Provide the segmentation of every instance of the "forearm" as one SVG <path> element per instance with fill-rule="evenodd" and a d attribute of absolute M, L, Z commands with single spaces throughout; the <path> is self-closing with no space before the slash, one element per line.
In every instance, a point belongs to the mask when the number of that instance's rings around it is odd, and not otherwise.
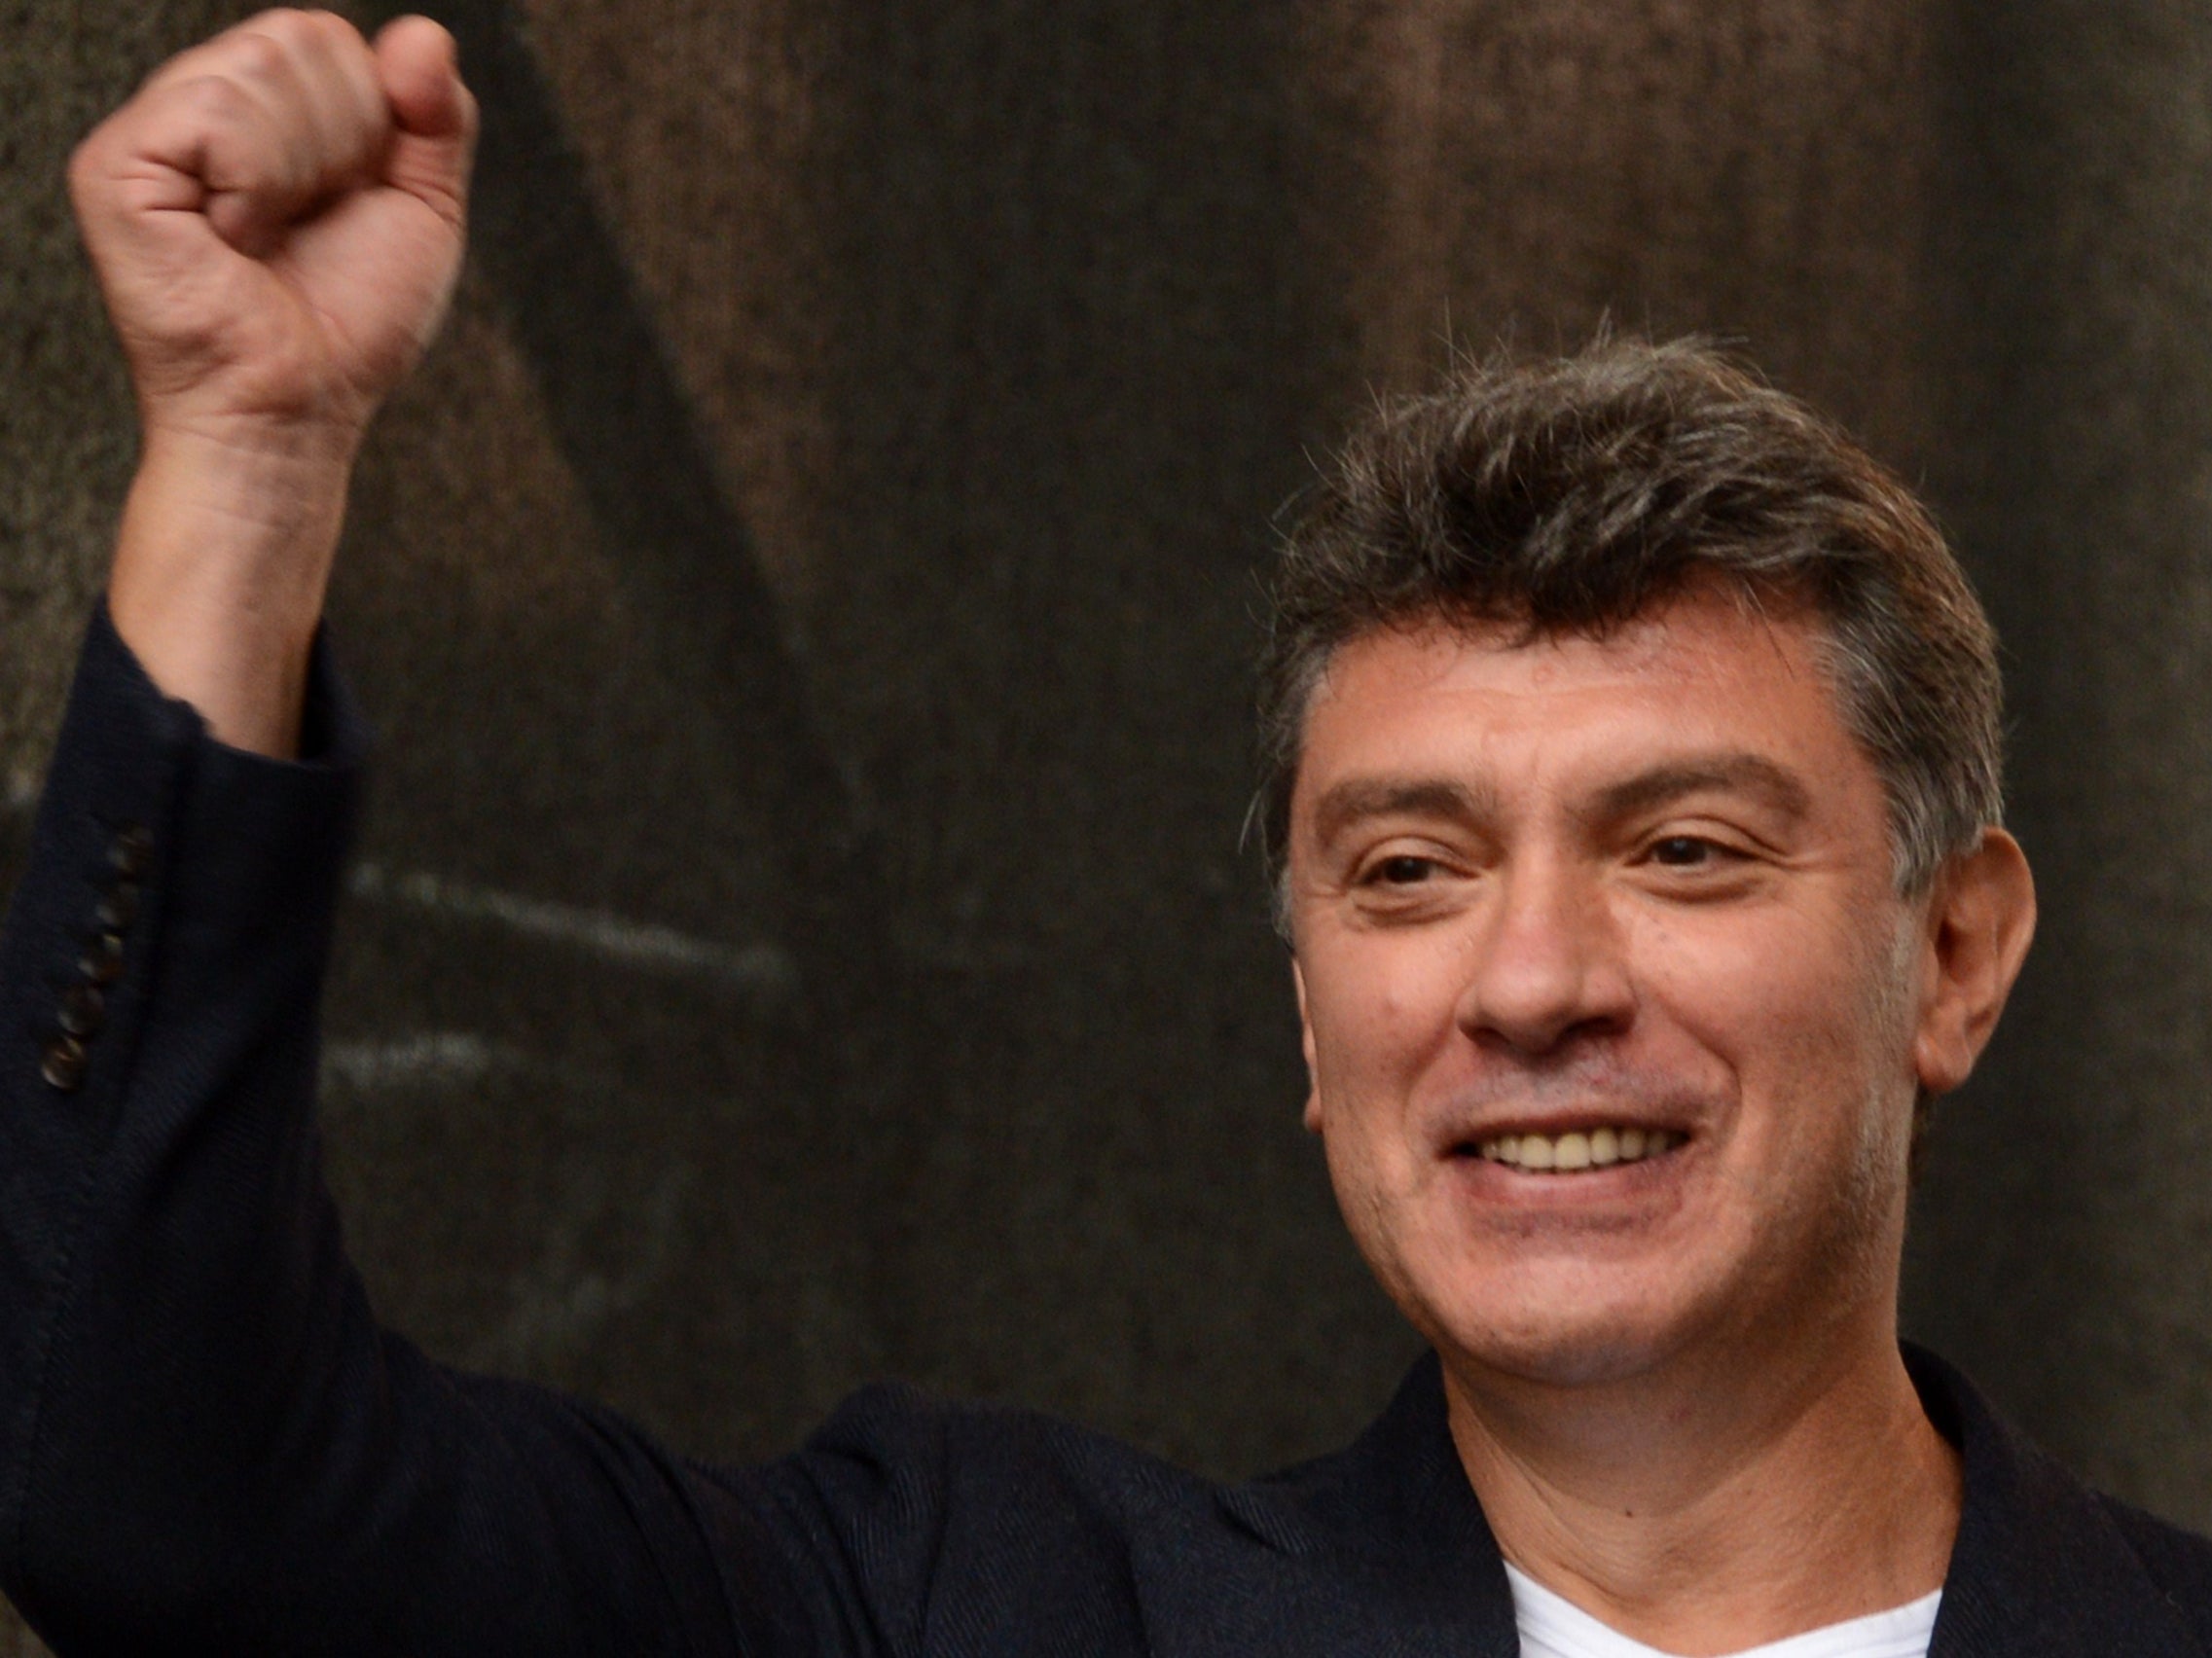
<path fill-rule="evenodd" d="M 192 705 L 218 742 L 279 759 L 295 756 L 309 657 L 342 523 L 355 437 L 349 432 L 305 422 L 218 431 L 150 431 L 122 520 L 108 596 L 115 627 L 163 694 Z"/>

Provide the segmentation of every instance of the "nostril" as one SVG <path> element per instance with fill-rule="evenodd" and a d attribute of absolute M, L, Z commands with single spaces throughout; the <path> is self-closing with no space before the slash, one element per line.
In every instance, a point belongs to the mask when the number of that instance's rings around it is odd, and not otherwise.
<path fill-rule="evenodd" d="M 1510 1020 L 1494 1018 L 1462 1023 L 1463 1029 L 1478 1046 L 1523 1062 L 1540 1059 L 1553 1064 L 1584 1045 L 1608 1042 L 1626 1033 L 1632 1022 L 1626 1010 L 1578 1011 L 1563 1018 Z"/>

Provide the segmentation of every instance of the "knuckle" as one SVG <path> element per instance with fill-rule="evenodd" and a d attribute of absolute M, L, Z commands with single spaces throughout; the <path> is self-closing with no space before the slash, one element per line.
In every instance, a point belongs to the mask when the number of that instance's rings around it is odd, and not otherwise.
<path fill-rule="evenodd" d="M 318 38 L 342 45 L 351 44 L 362 39 L 358 30 L 346 18 L 336 12 L 324 8 L 303 13 L 307 25 Z"/>
<path fill-rule="evenodd" d="M 247 20 L 241 27 L 280 36 L 297 32 L 307 24 L 308 14 L 304 9 L 287 7 L 267 9 Z"/>
<path fill-rule="evenodd" d="M 236 81 L 225 76 L 210 75 L 188 82 L 175 89 L 175 100 L 200 123 L 210 128 L 227 129 L 248 125 L 258 113 L 258 103 Z"/>
<path fill-rule="evenodd" d="M 329 11 L 295 9 L 284 9 L 266 13 L 245 26 L 260 32 L 281 48 L 294 53 L 325 53 L 358 39 L 358 33 L 344 18 Z"/>
<path fill-rule="evenodd" d="M 229 54 L 231 71 L 241 76 L 259 79 L 272 78 L 282 72 L 286 62 L 286 53 L 277 39 L 258 25 L 250 25 L 236 36 Z"/>

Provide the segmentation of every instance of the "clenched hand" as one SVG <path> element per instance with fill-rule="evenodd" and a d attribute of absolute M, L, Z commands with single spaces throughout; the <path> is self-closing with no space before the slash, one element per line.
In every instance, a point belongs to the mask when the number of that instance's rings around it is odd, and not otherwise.
<path fill-rule="evenodd" d="M 339 529 L 349 467 L 370 415 L 420 354 L 444 314 L 460 262 L 476 106 L 457 75 L 451 37 L 427 18 L 401 18 L 369 42 L 335 14 L 284 11 L 266 13 L 171 60 L 80 147 L 70 172 L 76 210 L 137 389 L 144 443 L 108 593 L 116 625 L 162 688 L 196 704 L 220 739 L 283 754 L 295 744 L 301 689 Z"/>

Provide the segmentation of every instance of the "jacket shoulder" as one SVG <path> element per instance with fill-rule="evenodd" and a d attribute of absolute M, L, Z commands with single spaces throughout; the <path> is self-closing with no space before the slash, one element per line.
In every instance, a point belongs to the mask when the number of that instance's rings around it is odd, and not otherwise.
<path fill-rule="evenodd" d="M 1204 1504 L 1215 1488 L 1211 1483 L 1111 1436 L 1046 1414 L 1008 1405 L 944 1400 L 910 1386 L 879 1383 L 852 1394 L 790 1460 L 822 1488 L 841 1488 L 846 1501 L 862 1507 L 884 1505 L 910 1516 L 938 1503 L 988 1495 L 995 1499 L 1049 1492 L 1053 1500 L 1127 1510 Z"/>

